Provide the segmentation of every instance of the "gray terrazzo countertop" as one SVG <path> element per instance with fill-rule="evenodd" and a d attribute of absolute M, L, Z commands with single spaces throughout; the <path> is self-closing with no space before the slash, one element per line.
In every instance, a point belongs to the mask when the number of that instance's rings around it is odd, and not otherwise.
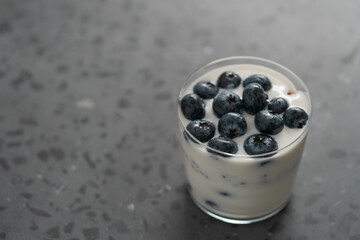
<path fill-rule="evenodd" d="M 0 240 L 63 239 L 69 240 L 186 239 L 242 239 L 283 240 L 338 239 L 360 240 L 360 129 L 359 125 L 360 85 L 360 1 L 244 1 L 86 0 L 0 0 Z M 206 63 L 219 58 L 234 55 L 247 55 L 268 58 L 289 67 L 305 81 L 311 92 L 314 112 L 308 139 L 291 202 L 281 213 L 263 222 L 244 226 L 225 224 L 207 216 L 193 204 L 185 188 L 185 177 L 179 143 L 176 137 L 176 94 L 189 73 Z"/>

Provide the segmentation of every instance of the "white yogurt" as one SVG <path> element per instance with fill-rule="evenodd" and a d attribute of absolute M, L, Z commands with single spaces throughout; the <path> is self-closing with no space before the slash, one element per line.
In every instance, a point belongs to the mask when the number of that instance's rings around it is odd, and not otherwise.
<path fill-rule="evenodd" d="M 248 114 L 244 111 L 243 115 L 247 122 L 247 131 L 245 135 L 233 139 L 238 145 L 238 152 L 231 157 L 223 157 L 210 153 L 206 149 L 206 143 L 200 144 L 185 138 L 183 134 L 184 129 L 190 121 L 183 117 L 180 107 L 178 108 L 179 122 L 181 133 L 181 142 L 184 152 L 185 168 L 190 187 L 190 192 L 195 202 L 212 213 L 225 218 L 243 220 L 260 218 L 270 214 L 285 205 L 290 196 L 305 142 L 307 127 L 300 129 L 292 129 L 285 126 L 281 132 L 272 136 L 278 144 L 279 151 L 273 156 L 265 158 L 255 158 L 246 154 L 243 147 L 244 140 L 250 135 L 259 133 L 255 127 L 253 115 Z M 269 101 L 276 97 L 282 97 L 288 100 L 289 107 L 297 106 L 304 109 L 310 116 L 311 112 L 311 104 L 307 93 L 296 88 L 285 75 L 264 66 L 249 64 L 236 64 L 214 69 L 197 78 L 182 91 L 180 98 L 189 93 L 193 93 L 193 86 L 200 81 L 209 81 L 215 84 L 220 74 L 226 71 L 232 71 L 240 75 L 243 80 L 253 74 L 262 74 L 267 76 L 272 84 L 272 88 L 268 91 Z M 206 105 L 206 114 L 204 118 L 213 122 L 216 127 L 219 119 L 215 116 L 212 107 L 213 99 L 204 101 Z M 229 90 L 237 94 L 242 98 L 243 87 L 242 82 L 239 87 Z M 214 138 L 219 136 L 217 129 Z"/>

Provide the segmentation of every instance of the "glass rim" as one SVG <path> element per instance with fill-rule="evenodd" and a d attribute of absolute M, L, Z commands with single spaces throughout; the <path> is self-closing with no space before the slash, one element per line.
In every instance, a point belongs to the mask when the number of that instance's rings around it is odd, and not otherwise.
<path fill-rule="evenodd" d="M 290 147 L 295 143 L 304 137 L 305 137 L 308 132 L 311 121 L 312 115 L 312 104 L 309 91 L 306 85 L 300 77 L 299 77 L 292 71 L 286 67 L 276 62 L 266 59 L 258 57 L 250 56 L 232 56 L 218 59 L 210 62 L 198 68 L 189 75 L 179 90 L 177 96 L 178 96 L 177 107 L 178 120 L 183 127 L 186 134 L 191 137 L 191 140 L 202 146 L 207 150 L 211 150 L 210 154 L 216 153 L 220 156 L 227 161 L 230 161 L 236 157 L 236 159 L 254 159 L 263 160 L 266 158 L 271 158 L 275 156 L 280 152 L 284 151 Z M 199 72 L 213 65 L 226 61 L 230 61 L 233 60 L 242 60 L 255 61 L 259 64 L 257 65 L 270 68 L 269 66 L 264 66 L 259 63 L 264 63 L 274 66 L 282 70 L 301 83 L 304 90 L 309 101 L 309 117 L 306 124 L 304 129 L 298 137 L 283 147 L 271 152 L 260 154 L 253 155 L 245 154 L 236 154 L 228 153 L 215 149 L 200 141 L 196 138 L 187 130 L 185 125 L 180 116 L 182 113 L 180 108 L 181 94 L 185 89 L 185 86 L 192 81 L 194 81 L 193 76 Z M 284 74 L 275 69 L 271 69 L 278 72 Z M 255 63 L 247 63 L 250 64 L 257 64 Z M 286 76 L 290 81 L 289 76 Z M 245 62 L 240 64 L 246 64 Z"/>

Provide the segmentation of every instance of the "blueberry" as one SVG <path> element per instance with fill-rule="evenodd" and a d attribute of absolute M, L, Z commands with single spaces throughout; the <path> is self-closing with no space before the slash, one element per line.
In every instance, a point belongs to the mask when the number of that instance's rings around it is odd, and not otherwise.
<path fill-rule="evenodd" d="M 289 106 L 287 100 L 281 97 L 276 97 L 278 98 L 273 98 L 268 105 L 268 109 L 271 110 L 276 113 L 279 114 L 285 111 Z"/>
<path fill-rule="evenodd" d="M 225 114 L 231 112 L 242 113 L 243 109 L 243 102 L 240 97 L 236 94 L 228 90 L 224 90 L 217 94 L 214 99 L 213 104 L 213 108 L 214 112 L 219 118 Z"/>
<path fill-rule="evenodd" d="M 215 97 L 217 95 L 218 91 L 218 87 L 211 83 L 212 82 L 205 81 L 201 81 L 196 84 L 193 89 L 194 93 L 204 99 L 211 99 Z"/>
<path fill-rule="evenodd" d="M 191 134 L 193 136 L 197 139 L 202 142 L 206 142 L 208 141 L 214 136 L 216 128 L 214 124 L 211 122 L 207 120 L 193 120 L 188 124 L 186 128 Z"/>
<path fill-rule="evenodd" d="M 214 202 L 210 200 L 205 200 L 205 203 L 209 206 L 214 208 L 215 206 L 215 208 L 218 207 L 218 206 L 219 205 Z"/>
<path fill-rule="evenodd" d="M 231 71 L 228 71 L 221 74 L 218 79 L 217 82 L 218 87 L 223 88 L 230 89 L 235 88 L 239 86 L 241 82 L 241 77 L 237 74 L 236 73 Z"/>
<path fill-rule="evenodd" d="M 268 102 L 268 96 L 260 85 L 256 83 L 250 83 L 244 88 L 243 93 L 243 104 L 245 111 L 249 113 L 254 115 L 255 114 L 261 110 L 265 108 Z"/>
<path fill-rule="evenodd" d="M 231 138 L 233 138 L 241 136 L 245 134 L 247 129 L 247 123 L 244 117 L 238 113 L 235 113 L 231 112 L 226 114 L 221 117 L 218 123 L 218 127 L 219 133 L 223 136 Z"/>
<path fill-rule="evenodd" d="M 289 127 L 290 128 L 301 128 L 305 125 L 306 125 L 308 119 L 308 115 L 302 108 L 296 107 L 293 107 L 289 108 L 284 112 L 283 117 L 285 125 Z"/>
<path fill-rule="evenodd" d="M 277 150 L 278 148 L 277 142 L 271 137 L 265 134 L 257 134 L 249 136 L 244 142 L 244 145 L 243 145 L 246 152 L 250 155 L 255 155 L 259 154 L 268 153 Z"/>
<path fill-rule="evenodd" d="M 225 197 L 229 197 L 231 194 L 225 191 L 218 191 L 218 194 Z"/>
<path fill-rule="evenodd" d="M 262 133 L 275 135 L 282 131 L 284 124 L 282 117 L 280 115 L 276 114 L 270 110 L 263 110 L 261 111 L 260 111 L 256 114 L 254 119 L 257 130 Z"/>
<path fill-rule="evenodd" d="M 227 153 L 234 154 L 238 151 L 238 147 L 236 143 L 232 140 L 228 138 L 223 137 L 220 137 L 216 138 L 212 138 L 208 143 L 208 147 Z M 211 149 L 207 148 L 208 151 L 212 153 L 218 154 L 222 156 L 228 157 L 227 156 L 229 155 L 224 154 L 220 154 L 219 153 L 214 151 Z"/>
<path fill-rule="evenodd" d="M 248 84 L 253 83 L 257 83 L 261 85 L 265 91 L 267 91 L 271 89 L 272 87 L 271 83 L 268 77 L 264 75 L 259 74 L 255 74 L 248 77 L 243 81 L 243 87 L 246 87 Z"/>
<path fill-rule="evenodd" d="M 181 103 L 180 102 L 182 112 L 185 117 L 190 120 L 200 119 L 204 117 L 205 115 L 205 104 L 204 102 L 198 95 L 194 94 L 187 94 L 182 98 Z"/>

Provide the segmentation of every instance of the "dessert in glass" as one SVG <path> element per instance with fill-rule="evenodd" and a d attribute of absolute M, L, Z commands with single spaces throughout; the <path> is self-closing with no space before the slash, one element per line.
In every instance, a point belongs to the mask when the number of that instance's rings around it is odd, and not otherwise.
<path fill-rule="evenodd" d="M 309 92 L 303 81 L 290 70 L 279 64 L 265 59 L 254 57 L 230 57 L 214 61 L 200 68 L 190 75 L 180 90 L 178 97 L 178 112 L 179 135 L 183 151 L 185 171 L 187 176 L 189 192 L 195 203 L 205 212 L 211 216 L 223 221 L 236 224 L 245 224 L 260 221 L 272 216 L 281 210 L 287 203 L 290 197 L 307 136 L 311 115 L 311 104 Z"/>

